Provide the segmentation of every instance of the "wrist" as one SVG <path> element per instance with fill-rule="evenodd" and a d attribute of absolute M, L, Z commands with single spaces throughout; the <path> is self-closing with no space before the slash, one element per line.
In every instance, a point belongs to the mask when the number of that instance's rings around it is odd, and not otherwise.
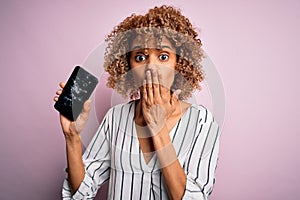
<path fill-rule="evenodd" d="M 81 145 L 81 138 L 79 134 L 75 134 L 73 135 L 69 135 L 65 136 L 66 145 L 70 147 L 77 146 L 77 145 Z"/>
<path fill-rule="evenodd" d="M 154 135 L 152 138 L 154 146 L 155 149 L 158 150 L 162 148 L 163 148 L 171 143 L 171 139 L 169 135 L 169 131 L 170 132 L 166 124 L 165 124 L 158 134 Z"/>

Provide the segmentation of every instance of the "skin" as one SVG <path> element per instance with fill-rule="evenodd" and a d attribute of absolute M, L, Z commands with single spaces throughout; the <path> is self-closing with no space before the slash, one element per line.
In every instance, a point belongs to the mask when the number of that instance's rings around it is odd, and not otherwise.
<path fill-rule="evenodd" d="M 138 39 L 133 41 L 132 46 L 132 51 L 130 54 L 130 66 L 133 71 L 135 79 L 139 85 L 141 97 L 136 103 L 135 112 L 135 122 L 140 144 L 146 163 L 149 162 L 154 152 L 156 152 L 160 163 L 162 167 L 161 169 L 170 199 L 182 199 L 185 190 L 186 182 L 186 175 L 179 162 L 169 134 L 172 129 L 190 105 L 189 104 L 178 100 L 178 95 L 181 90 L 170 92 L 170 88 L 174 79 L 176 60 L 175 50 L 170 42 L 165 38 L 162 39 L 162 49 L 152 48 L 142 49 Z M 84 166 L 82 160 L 82 148 L 80 134 L 88 118 L 90 107 L 90 101 L 86 101 L 84 105 L 83 111 L 75 122 L 70 121 L 60 114 L 60 120 L 63 132 L 65 137 L 69 179 L 72 192 L 75 193 L 78 189 L 84 177 L 85 173 Z M 65 84 L 60 82 L 61 89 L 56 92 L 57 96 L 53 98 L 56 102 Z M 150 40 L 149 47 L 153 44 Z"/>

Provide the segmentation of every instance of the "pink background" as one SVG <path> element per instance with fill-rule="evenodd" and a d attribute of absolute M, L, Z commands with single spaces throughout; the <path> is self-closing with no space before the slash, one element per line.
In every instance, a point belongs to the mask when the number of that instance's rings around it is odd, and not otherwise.
<path fill-rule="evenodd" d="M 297 88 L 299 74 L 300 32 L 300 2 L 296 0 L 276 1 L 257 0 L 247 1 L 230 0 L 216 1 L 174 1 L 164 2 L 181 8 L 182 12 L 201 30 L 200 36 L 204 44 L 204 48 L 214 63 L 222 78 L 226 96 L 226 117 L 222 130 L 220 156 L 215 187 L 211 200 L 251 200 L 255 199 L 274 200 L 300 200 L 299 188 L 300 184 L 300 150 L 299 146 L 300 92 Z M 0 168 L 0 200 L 22 199 L 39 200 L 60 199 L 61 186 L 65 175 L 63 169 L 66 165 L 64 140 L 60 129 L 57 112 L 53 108 L 53 98 L 58 82 L 66 79 L 75 65 L 83 63 L 92 50 L 103 41 L 104 36 L 116 25 L 133 12 L 143 13 L 155 5 L 162 5 L 161 1 L 132 0 L 106 1 L 72 1 L 0 1 L 0 10 L 1 39 L 0 46 L 1 57 L 0 62 L 1 83 L 0 126 L 1 139 L 0 152 L 1 163 Z M 111 103 L 103 100 L 102 113 Z M 103 96 L 111 94 L 111 90 L 104 90 Z"/>

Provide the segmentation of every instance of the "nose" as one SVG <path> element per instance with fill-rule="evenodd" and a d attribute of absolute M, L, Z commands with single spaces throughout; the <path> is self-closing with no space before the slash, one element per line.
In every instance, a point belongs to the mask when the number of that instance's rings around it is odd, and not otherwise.
<path fill-rule="evenodd" d="M 155 55 L 151 53 L 149 53 L 146 66 L 145 68 L 146 72 L 148 70 L 154 69 L 157 69 L 159 64 L 157 60 Z"/>

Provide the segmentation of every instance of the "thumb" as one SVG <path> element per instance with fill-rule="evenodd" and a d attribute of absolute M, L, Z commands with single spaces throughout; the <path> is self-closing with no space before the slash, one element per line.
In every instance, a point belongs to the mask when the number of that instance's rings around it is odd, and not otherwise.
<path fill-rule="evenodd" d="M 88 119 L 90 110 L 90 106 L 91 100 L 88 100 L 84 103 L 82 111 L 74 123 L 76 131 L 79 133 L 82 131 L 85 124 Z"/>
<path fill-rule="evenodd" d="M 90 108 L 91 100 L 88 100 L 84 103 L 82 113 L 80 114 L 81 116 L 80 117 L 85 120 L 87 120 L 90 110 Z"/>
<path fill-rule="evenodd" d="M 179 95 L 181 92 L 181 91 L 182 90 L 178 89 L 174 91 L 171 98 L 171 103 L 173 106 L 178 99 Z"/>

